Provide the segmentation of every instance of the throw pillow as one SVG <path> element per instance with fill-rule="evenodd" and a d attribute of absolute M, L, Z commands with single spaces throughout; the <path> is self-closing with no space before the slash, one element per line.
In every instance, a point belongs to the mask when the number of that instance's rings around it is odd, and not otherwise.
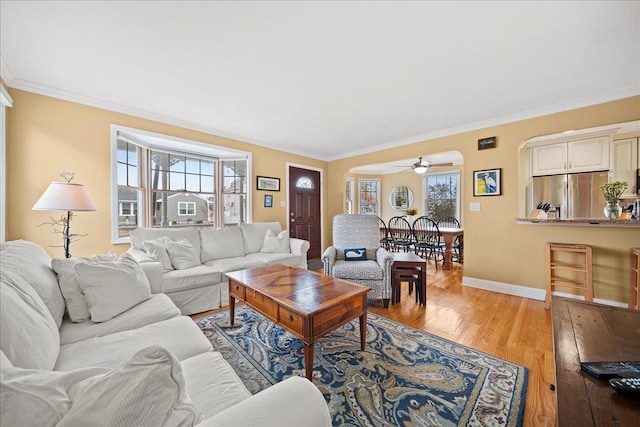
<path fill-rule="evenodd" d="M 260 252 L 267 253 L 290 253 L 290 248 L 288 230 L 284 230 L 276 236 L 274 232 L 269 229 L 266 233 L 263 246 Z"/>
<path fill-rule="evenodd" d="M 74 404 L 57 426 L 101 425 L 114 426 L 193 426 L 201 420 L 202 414 L 191 402 L 186 392 L 180 363 L 170 352 L 159 346 L 151 346 L 140 351 L 120 367 L 105 375 L 91 378 L 72 387 L 69 394 Z"/>
<path fill-rule="evenodd" d="M 88 258 L 79 258 L 57 259 L 52 260 L 51 264 L 52 268 L 58 276 L 58 282 L 66 304 L 66 309 L 68 316 L 72 322 L 83 322 L 91 318 L 88 305 L 85 296 L 80 287 L 74 267 L 80 263 L 94 263 L 115 262 L 117 257 L 112 252 Z"/>
<path fill-rule="evenodd" d="M 143 246 L 147 255 L 151 257 L 154 261 L 162 263 L 163 271 L 165 272 L 173 270 L 171 260 L 167 251 L 167 244 L 172 240 L 167 237 L 161 237 L 159 238 L 143 242 Z"/>
<path fill-rule="evenodd" d="M 200 421 L 202 414 L 191 402 L 185 391 L 184 380 L 180 364 L 175 357 L 162 347 L 152 346 L 140 351 L 119 367 L 112 370 L 105 368 L 86 368 L 65 372 L 13 368 L 3 369 L 0 390 L 3 408 L 0 414 L 0 425 L 76 426 L 85 425 L 156 426 L 184 426 L 193 425 Z"/>
<path fill-rule="evenodd" d="M 186 269 L 201 265 L 199 253 L 199 249 L 196 249 L 187 239 L 179 239 L 181 240 L 167 242 L 167 250 L 173 267 L 178 270 Z"/>
<path fill-rule="evenodd" d="M 46 369 L 53 369 L 59 354 L 60 344 L 59 332 L 54 319 L 44 303 L 34 289 L 20 276 L 11 271 L 0 268 L 0 348 L 12 365 L 25 368 Z"/>
<path fill-rule="evenodd" d="M 363 261 L 367 260 L 366 252 L 366 248 L 355 248 L 353 249 L 344 249 L 344 252 L 345 260 L 350 261 Z"/>
<path fill-rule="evenodd" d="M 86 298 L 91 316 L 91 320 L 95 322 L 102 322 L 110 319 L 151 297 L 150 285 L 144 271 L 130 255 L 126 253 L 115 262 L 95 263 L 80 263 L 75 266 L 75 271 L 78 276 L 80 286 Z"/>

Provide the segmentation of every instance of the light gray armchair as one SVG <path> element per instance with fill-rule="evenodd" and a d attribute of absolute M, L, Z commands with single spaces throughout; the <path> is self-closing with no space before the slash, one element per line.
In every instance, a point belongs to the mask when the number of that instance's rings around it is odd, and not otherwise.
<path fill-rule="evenodd" d="M 322 259 L 325 274 L 341 279 L 347 280 L 366 285 L 373 289 L 368 295 L 368 299 L 383 299 L 384 308 L 388 307 L 391 296 L 391 266 L 394 259 L 384 248 L 380 247 L 379 228 L 379 218 L 374 215 L 341 214 L 333 217 L 333 246 L 328 247 L 322 255 Z M 366 248 L 366 260 L 350 261 L 345 258 L 344 249 L 359 249 Z"/>

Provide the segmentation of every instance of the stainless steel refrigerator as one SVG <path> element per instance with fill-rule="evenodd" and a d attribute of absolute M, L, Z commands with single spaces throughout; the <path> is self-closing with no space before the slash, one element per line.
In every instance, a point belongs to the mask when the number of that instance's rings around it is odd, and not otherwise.
<path fill-rule="evenodd" d="M 527 200 L 527 211 L 531 212 L 540 203 L 548 203 L 557 209 L 556 217 L 563 218 L 604 218 L 603 210 L 606 202 L 599 186 L 608 182 L 608 172 L 593 172 L 591 173 L 583 173 L 533 177 L 531 183 Z"/>

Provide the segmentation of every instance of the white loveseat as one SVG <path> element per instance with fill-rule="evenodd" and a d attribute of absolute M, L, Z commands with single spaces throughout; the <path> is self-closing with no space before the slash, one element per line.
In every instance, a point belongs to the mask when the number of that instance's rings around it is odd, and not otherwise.
<path fill-rule="evenodd" d="M 140 264 L 156 262 L 155 274 L 160 285 L 158 292 L 163 292 L 177 305 L 182 314 L 188 315 L 218 308 L 229 303 L 227 272 L 272 264 L 281 263 L 307 268 L 307 252 L 309 248 L 309 242 L 304 240 L 283 236 L 280 222 L 265 222 L 244 224 L 219 229 L 206 227 L 136 228 L 131 234 L 131 247 L 128 251 Z M 198 260 L 197 265 L 187 264 L 187 268 L 176 268 L 176 262 L 163 253 L 163 249 L 156 244 L 161 238 L 172 242 L 187 241 L 196 249 Z M 271 242 L 277 242 L 284 237 L 285 248 L 265 245 L 265 239 L 269 230 Z"/>
<path fill-rule="evenodd" d="M 104 425 L 190 425 L 196 422 L 203 426 L 252 425 L 277 426 L 330 426 L 329 412 L 321 393 L 311 382 L 299 377 L 289 379 L 251 396 L 231 367 L 212 346 L 191 318 L 182 315 L 171 299 L 162 293 L 148 293 L 145 300 L 106 321 L 71 322 L 65 313 L 67 309 L 57 276 L 51 267 L 52 260 L 39 245 L 19 239 L 0 245 L 0 368 L 1 374 L 0 403 L 0 424 L 4 427 L 35 425 L 85 425 L 97 421 Z M 169 410 L 159 408 L 164 397 L 173 399 Z M 133 262 L 134 267 L 143 276 L 139 266 Z"/>

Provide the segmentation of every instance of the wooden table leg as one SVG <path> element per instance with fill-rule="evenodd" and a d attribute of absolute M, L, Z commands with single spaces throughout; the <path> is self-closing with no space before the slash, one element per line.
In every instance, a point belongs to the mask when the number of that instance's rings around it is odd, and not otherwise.
<path fill-rule="evenodd" d="M 427 281 L 427 274 L 426 269 L 427 268 L 423 267 L 419 270 L 421 270 L 420 274 L 421 278 L 421 285 L 420 289 L 421 297 L 421 304 L 425 306 L 426 306 Z"/>
<path fill-rule="evenodd" d="M 444 271 L 445 270 L 451 269 L 452 261 L 452 247 L 455 236 L 446 234 L 442 235 L 445 245 L 445 257 L 443 267 Z"/>
<path fill-rule="evenodd" d="M 361 345 L 361 350 L 364 351 L 366 346 L 366 333 L 367 315 L 366 310 L 359 318 L 360 325 Z"/>
<path fill-rule="evenodd" d="M 235 305 L 235 298 L 232 296 L 234 295 L 229 295 L 229 301 L 230 321 L 230 325 L 234 325 Z"/>
<path fill-rule="evenodd" d="M 310 344 L 304 343 L 305 360 L 305 364 L 306 378 L 311 381 L 313 380 L 313 374 L 314 352 L 314 344 L 312 343 Z"/>

